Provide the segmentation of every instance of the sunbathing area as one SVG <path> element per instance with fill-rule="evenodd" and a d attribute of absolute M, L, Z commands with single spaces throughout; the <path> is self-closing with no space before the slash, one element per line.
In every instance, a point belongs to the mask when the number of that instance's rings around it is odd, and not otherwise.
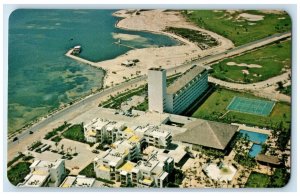
<path fill-rule="evenodd" d="M 209 164 L 205 166 L 204 167 L 203 169 L 208 176 L 212 179 L 222 181 L 231 181 L 233 178 L 237 170 L 234 166 L 221 163 L 220 163 L 219 167 L 217 164 Z"/>

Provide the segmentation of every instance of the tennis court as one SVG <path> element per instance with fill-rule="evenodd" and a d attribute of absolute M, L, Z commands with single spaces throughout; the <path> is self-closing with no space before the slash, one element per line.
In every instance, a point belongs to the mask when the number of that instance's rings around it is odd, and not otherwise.
<path fill-rule="evenodd" d="M 243 97 L 234 97 L 229 105 L 228 104 L 227 110 L 240 112 L 245 113 L 258 115 L 263 116 L 268 116 L 271 112 L 276 102 L 263 100 L 247 98 Z"/>

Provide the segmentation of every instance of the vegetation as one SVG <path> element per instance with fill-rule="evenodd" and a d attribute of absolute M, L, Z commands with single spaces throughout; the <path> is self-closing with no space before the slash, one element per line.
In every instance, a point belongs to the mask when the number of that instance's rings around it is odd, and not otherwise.
<path fill-rule="evenodd" d="M 285 168 L 277 168 L 274 173 L 274 174 L 270 176 L 270 179 L 268 187 L 272 187 L 277 188 L 284 187 L 288 182 L 290 178 L 290 175 Z"/>
<path fill-rule="evenodd" d="M 19 162 L 8 171 L 7 175 L 9 180 L 12 184 L 16 186 L 17 185 L 23 181 L 26 176 L 30 173 L 30 168 L 29 168 L 31 164 L 27 162 Z"/>
<path fill-rule="evenodd" d="M 206 156 L 215 158 L 215 159 L 224 157 L 225 155 L 225 153 L 219 150 L 211 148 L 199 147 L 197 150 L 197 147 L 193 147 L 193 150 L 199 151 L 200 152 L 206 155 Z"/>
<path fill-rule="evenodd" d="M 99 103 L 99 107 L 112 108 L 116 109 L 120 109 L 122 102 L 126 101 L 127 100 L 131 97 L 135 95 L 139 95 L 144 93 L 147 92 L 146 86 L 143 86 L 141 87 L 127 91 L 128 92 L 122 93 L 120 94 L 115 97 L 113 96 L 111 96 L 111 99 L 100 104 Z"/>
<path fill-rule="evenodd" d="M 245 185 L 245 187 L 250 188 L 261 188 L 268 187 L 269 181 L 270 181 L 270 177 L 268 175 L 255 172 L 251 172 L 251 173 Z"/>
<path fill-rule="evenodd" d="M 115 182 L 101 178 L 97 178 L 96 177 L 96 172 L 95 174 L 94 169 L 93 162 L 89 164 L 89 165 L 79 172 L 80 175 L 84 175 L 84 176 L 92 178 L 96 178 L 96 179 L 97 180 L 101 181 L 105 183 L 111 184 L 115 184 L 113 183 Z"/>
<path fill-rule="evenodd" d="M 115 184 L 115 182 L 105 179 L 101 178 L 96 178 L 96 180 L 101 181 L 105 183 L 111 184 Z"/>
<path fill-rule="evenodd" d="M 281 128 L 281 127 L 285 129 L 289 129 L 291 122 L 291 108 L 290 104 L 282 102 L 277 102 L 269 116 L 258 116 L 250 114 L 241 113 L 232 111 L 228 112 L 226 108 L 231 101 L 234 96 L 248 97 L 252 98 L 263 99 L 254 96 L 254 95 L 246 93 L 229 90 L 221 88 L 218 88 L 193 114 L 192 116 L 198 118 L 215 121 L 219 121 L 227 123 L 232 123 L 232 122 L 251 125 L 256 126 L 264 127 L 277 130 Z M 226 114 L 224 113 L 229 112 Z"/>
<path fill-rule="evenodd" d="M 184 11 L 182 12 L 187 19 L 193 22 L 200 27 L 217 33 L 233 41 L 233 43 L 237 46 L 241 45 L 264 38 L 273 34 L 285 32 L 291 30 L 291 25 L 292 25 L 290 16 L 286 12 L 278 13 L 267 13 L 263 11 L 245 10 L 228 11 L 226 10 L 196 10 L 194 11 Z M 258 15 L 263 16 L 263 19 L 258 21 L 248 21 L 239 15 L 243 13 Z"/>
<path fill-rule="evenodd" d="M 83 124 L 76 124 L 74 125 L 73 125 L 65 131 L 62 135 L 66 138 L 77 141 L 81 142 L 85 142 L 84 135 L 84 131 Z"/>
<path fill-rule="evenodd" d="M 83 175 L 90 178 L 96 178 L 96 175 L 94 171 L 93 162 L 91 163 L 90 164 L 78 173 L 81 175 Z"/>
<path fill-rule="evenodd" d="M 213 69 L 211 75 L 222 80 L 231 82 L 248 83 L 252 83 L 262 81 L 281 74 L 283 73 L 285 69 L 289 69 L 291 66 L 291 41 L 286 41 L 277 44 L 271 45 L 265 47 L 252 52 L 247 53 L 243 55 L 226 59 L 212 66 Z M 246 66 L 228 65 L 229 61 L 238 64 L 245 64 L 249 65 L 252 64 L 257 65 L 262 67 L 255 67 L 251 68 Z"/>
<path fill-rule="evenodd" d="M 183 180 L 185 177 L 184 172 L 183 174 L 182 170 L 174 168 L 172 172 L 169 174 L 168 179 L 168 183 L 167 187 L 179 187 L 179 185 L 181 185 Z"/>
<path fill-rule="evenodd" d="M 62 138 L 59 136 L 55 136 L 57 137 L 52 138 L 51 141 L 58 142 L 60 142 Z"/>
<path fill-rule="evenodd" d="M 58 132 L 61 132 L 62 131 L 71 125 L 71 124 L 66 123 L 68 122 L 64 122 L 64 124 L 55 129 L 54 129 L 50 132 L 48 132 L 44 138 L 45 139 L 49 139 L 54 136 L 58 134 Z"/>
<path fill-rule="evenodd" d="M 142 87 L 139 87 L 135 89 L 130 90 L 124 93 L 119 94 L 116 96 L 110 96 L 112 97 L 108 100 L 99 104 L 99 107 L 109 108 L 120 109 L 121 105 L 124 101 L 126 101 L 131 97 L 135 95 L 140 95 L 147 94 L 148 88 L 147 90 L 147 85 L 143 85 Z M 145 101 L 133 109 L 136 109 L 142 111 L 146 111 L 148 108 L 148 103 L 147 98 Z M 172 75 L 167 78 L 167 85 L 169 85 L 179 77 L 181 76 L 181 73 L 177 73 L 173 75 Z"/>
<path fill-rule="evenodd" d="M 165 29 L 167 30 L 166 31 L 174 33 L 179 36 L 187 39 L 192 42 L 196 43 L 201 49 L 205 49 L 213 47 L 218 45 L 218 41 L 209 35 L 205 33 L 195 30 L 183 28 L 169 27 Z"/>
<path fill-rule="evenodd" d="M 289 128 L 287 129 L 282 127 L 282 122 L 281 122 L 275 131 L 275 133 L 273 133 L 274 138 L 278 139 L 276 141 L 276 145 L 280 150 L 284 151 L 286 147 L 289 140 L 290 140 L 291 132 L 291 128 Z"/>
<path fill-rule="evenodd" d="M 278 90 L 282 93 L 286 95 L 291 96 L 291 92 L 292 94 L 291 90 L 292 92 L 291 85 L 289 85 L 285 87 L 281 86 L 283 87 L 278 87 L 278 89 L 276 90 Z"/>
<path fill-rule="evenodd" d="M 288 183 L 290 176 L 290 175 L 286 170 L 285 168 L 276 168 L 274 174 L 270 176 L 268 176 L 268 175 L 255 172 L 252 172 L 249 177 L 247 182 L 245 185 L 245 187 L 252 188 L 267 188 L 265 187 L 274 188 L 279 188 L 283 187 Z"/>
<path fill-rule="evenodd" d="M 25 156 L 24 154 L 20 153 L 19 152 L 18 156 L 14 157 L 12 160 L 7 163 L 7 167 L 9 167 L 19 160 L 21 158 Z"/>
<path fill-rule="evenodd" d="M 256 162 L 254 158 L 249 156 L 249 154 L 247 153 L 243 155 L 239 154 L 236 154 L 234 158 L 235 161 L 241 165 L 247 168 L 252 168 L 256 166 Z"/>
<path fill-rule="evenodd" d="M 147 111 L 148 109 L 148 99 L 146 100 L 137 106 L 133 108 L 136 110 L 143 111 Z"/>
<path fill-rule="evenodd" d="M 29 148 L 30 151 L 32 151 L 41 146 L 42 144 L 42 142 L 41 141 L 37 141 L 33 143 Z"/>

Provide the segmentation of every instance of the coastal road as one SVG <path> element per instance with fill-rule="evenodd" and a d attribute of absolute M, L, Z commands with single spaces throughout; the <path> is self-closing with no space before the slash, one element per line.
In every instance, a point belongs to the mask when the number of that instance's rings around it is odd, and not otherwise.
<path fill-rule="evenodd" d="M 98 107 L 101 98 L 104 98 L 110 95 L 117 94 L 115 93 L 126 91 L 124 90 L 129 89 L 136 88 L 137 85 L 145 84 L 147 76 L 141 76 L 141 77 L 122 83 L 89 96 L 80 101 L 77 102 L 70 106 L 65 108 L 42 120 L 18 135 L 17 134 L 18 140 L 14 142 L 10 139 L 8 144 L 9 158 L 13 158 L 17 152 L 24 150 L 24 147 L 28 146 L 34 141 L 42 139 L 46 132 L 51 131 L 55 126 L 47 126 L 50 125 L 63 124 L 64 121 L 69 121 L 81 114 L 90 110 L 95 107 Z M 47 128 L 48 130 L 40 132 L 40 130 Z M 28 141 L 29 135 L 31 143 Z M 33 135 L 28 133 L 33 132 Z"/>
<path fill-rule="evenodd" d="M 25 150 L 27 146 L 31 144 L 32 142 L 43 138 L 45 134 L 65 121 L 69 121 L 73 119 L 77 116 L 85 112 L 87 112 L 91 109 L 98 106 L 100 99 L 106 98 L 110 95 L 125 91 L 125 90 L 134 88 L 138 85 L 145 84 L 147 77 L 145 75 L 138 78 L 122 83 L 99 92 L 89 96 L 82 100 L 74 104 L 55 113 L 47 118 L 42 120 L 18 135 L 18 140 L 14 142 L 11 140 L 9 140 L 8 145 L 8 160 L 11 160 L 17 153 L 17 152 Z M 207 65 L 216 61 L 233 56 L 241 54 L 277 41 L 291 37 L 290 31 L 286 33 L 278 34 L 237 47 L 227 51 L 215 54 L 175 67 L 171 68 L 167 70 L 169 75 L 173 74 L 175 71 L 179 72 L 179 71 L 188 69 L 190 67 L 195 64 L 202 65 Z M 74 59 L 84 63 L 90 64 L 92 63 L 79 57 Z M 244 84 L 239 84 L 242 89 Z M 33 132 L 33 135 L 28 133 Z M 255 83 L 251 85 L 255 85 Z"/>

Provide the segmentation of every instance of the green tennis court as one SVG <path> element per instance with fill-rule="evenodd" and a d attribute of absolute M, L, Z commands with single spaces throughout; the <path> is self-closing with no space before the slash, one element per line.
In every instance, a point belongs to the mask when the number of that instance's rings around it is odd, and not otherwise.
<path fill-rule="evenodd" d="M 263 100 L 247 98 L 243 97 L 234 97 L 229 105 L 228 104 L 227 110 L 240 112 L 245 113 L 258 115 L 263 116 L 268 116 L 271 112 L 276 102 Z"/>

